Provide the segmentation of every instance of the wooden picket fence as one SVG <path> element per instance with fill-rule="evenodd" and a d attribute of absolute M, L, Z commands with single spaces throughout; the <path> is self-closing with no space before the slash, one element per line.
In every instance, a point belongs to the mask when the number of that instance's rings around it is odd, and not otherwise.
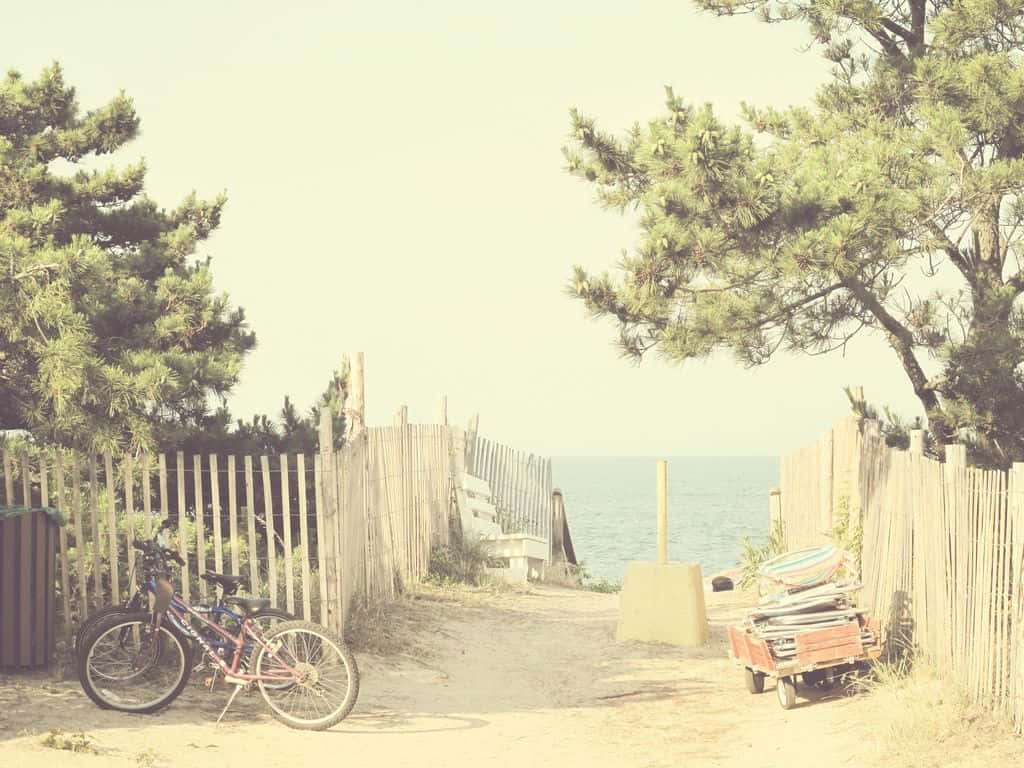
<path fill-rule="evenodd" d="M 139 537 L 150 537 L 163 518 L 175 521 L 166 538 L 187 561 L 176 577 L 176 585 L 185 599 L 209 599 L 215 590 L 199 577 L 207 571 L 238 573 L 249 577 L 252 593 L 268 596 L 272 604 L 302 617 L 327 622 L 329 607 L 323 597 L 343 598 L 327 592 L 327 573 L 342 567 L 351 574 L 334 626 L 340 629 L 356 592 L 370 600 L 393 598 L 397 583 L 413 584 L 426 574 L 432 540 L 447 541 L 451 470 L 449 429 L 441 426 L 409 426 L 370 429 L 331 459 L 331 471 L 326 473 L 322 456 L 187 456 L 181 452 L 168 456 L 90 456 L 49 448 L 14 457 L 6 448 L 2 455 L 4 504 L 58 507 L 66 523 L 60 530 L 57 578 L 59 620 L 67 634 L 90 611 L 123 599 L 134 586 L 132 573 L 139 560 L 132 542 Z M 323 491 L 328 484 L 343 502 L 340 518 L 324 521 Z M 339 525 L 346 545 L 338 551 L 328 548 L 330 525 Z"/>
<path fill-rule="evenodd" d="M 856 482 L 860 447 L 858 426 L 855 419 L 844 419 L 818 440 L 780 459 L 780 480 L 783 532 L 787 547 L 792 549 L 820 544 L 829 539 L 837 522 L 859 505 L 859 488 Z"/>
<path fill-rule="evenodd" d="M 4 503 L 57 507 L 66 521 L 59 534 L 57 586 L 60 621 L 68 633 L 90 611 L 123 599 L 134 586 L 132 573 L 139 561 L 132 544 L 137 537 L 149 538 L 164 518 L 175 521 L 166 538 L 187 561 L 178 574 L 176 585 L 187 599 L 212 597 L 213 588 L 198 576 L 207 571 L 247 574 L 253 594 L 267 595 L 273 604 L 308 619 L 316 618 L 316 533 L 311 521 L 316 509 L 309 496 L 316 480 L 308 456 L 245 457 L 183 454 L 133 457 L 91 456 L 51 448 L 15 457 L 3 450 Z"/>
<path fill-rule="evenodd" d="M 550 459 L 527 453 L 477 435 L 469 452 L 469 468 L 472 474 L 486 481 L 490 487 L 497 512 L 497 519 L 505 533 L 525 533 L 551 540 L 552 468 Z"/>
<path fill-rule="evenodd" d="M 848 485 L 844 503 L 849 505 L 851 526 L 859 522 L 863 531 L 860 570 L 863 587 L 862 601 L 883 624 L 887 651 L 894 655 L 912 649 L 950 676 L 973 700 L 1010 719 L 1019 733 L 1024 727 L 1024 464 L 1015 464 L 1009 473 L 965 467 L 963 446 L 947 446 L 945 464 L 924 456 L 920 450 L 902 451 L 887 448 L 876 423 L 868 421 L 860 432 L 843 432 L 849 451 L 837 461 L 854 481 Z M 824 475 L 821 458 L 824 452 L 821 441 L 784 459 L 780 511 L 789 544 L 803 545 L 821 540 L 828 514 L 822 485 L 810 481 Z"/>
<path fill-rule="evenodd" d="M 336 452 L 272 456 L 165 455 L 151 456 L 91 456 L 50 448 L 14 456 L 3 450 L 3 503 L 58 507 L 66 523 L 60 530 L 57 578 L 59 621 L 67 636 L 90 611 L 122 600 L 134 587 L 133 570 L 140 561 L 132 545 L 137 537 L 150 537 L 163 519 L 174 521 L 166 536 L 187 563 L 175 575 L 176 585 L 185 599 L 211 600 L 216 590 L 199 577 L 207 571 L 247 575 L 252 593 L 269 597 L 273 605 L 343 632 L 357 594 L 367 601 L 391 601 L 402 586 L 411 586 L 427 576 L 432 545 L 449 542 L 450 520 L 456 519 L 453 478 L 458 471 L 476 472 L 490 483 L 505 532 L 524 532 L 550 539 L 553 492 L 550 460 L 521 452 L 449 425 L 401 425 L 364 429 Z M 334 445 L 329 418 L 321 422 L 320 445 Z"/>

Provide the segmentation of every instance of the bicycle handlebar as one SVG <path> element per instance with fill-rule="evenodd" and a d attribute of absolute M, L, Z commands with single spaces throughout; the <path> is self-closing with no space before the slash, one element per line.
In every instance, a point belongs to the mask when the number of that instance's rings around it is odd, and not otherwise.
<path fill-rule="evenodd" d="M 157 536 L 165 529 L 170 527 L 170 520 L 165 520 L 159 527 L 151 540 L 137 540 L 133 542 L 133 547 L 144 554 L 156 555 L 165 561 L 169 559 L 181 566 L 185 566 L 185 561 L 179 553 L 169 548 L 163 547 L 157 542 Z"/>

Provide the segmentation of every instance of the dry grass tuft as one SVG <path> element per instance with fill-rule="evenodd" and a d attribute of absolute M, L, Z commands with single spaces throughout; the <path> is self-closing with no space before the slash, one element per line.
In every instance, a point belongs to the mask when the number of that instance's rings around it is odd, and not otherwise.
<path fill-rule="evenodd" d="M 906 662 L 876 665 L 872 676 L 856 684 L 871 694 L 872 723 L 876 724 L 871 739 L 876 745 L 884 764 L 893 768 L 925 766 L 959 766 L 963 768 L 987 768 L 994 765 L 1018 765 L 1024 750 L 1024 740 L 1016 737 L 1006 721 L 971 701 L 956 686 L 941 678 L 934 668 L 919 662 L 912 667 Z"/>
<path fill-rule="evenodd" d="M 68 734 L 59 729 L 54 729 L 43 735 L 38 742 L 43 746 L 54 749 L 75 752 L 100 753 L 92 738 L 83 732 L 72 733 Z"/>
<path fill-rule="evenodd" d="M 356 598 L 346 628 L 346 640 L 355 651 L 385 656 L 404 654 L 422 654 L 426 649 L 421 640 L 435 620 L 433 614 L 435 610 L 420 605 L 413 594 L 404 594 L 391 603 L 380 603 L 368 604 L 362 599 Z"/>

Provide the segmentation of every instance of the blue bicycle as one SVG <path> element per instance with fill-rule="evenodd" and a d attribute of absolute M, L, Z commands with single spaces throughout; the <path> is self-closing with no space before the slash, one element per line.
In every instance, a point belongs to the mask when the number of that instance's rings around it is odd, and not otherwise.
<path fill-rule="evenodd" d="M 173 524 L 166 519 L 154 534 L 152 540 L 136 540 L 135 547 L 142 555 L 142 568 L 136 591 L 120 605 L 108 606 L 93 612 L 81 623 L 74 640 L 75 659 L 95 629 L 108 617 L 149 610 L 149 595 L 155 593 L 156 579 L 167 574 L 161 572 L 168 559 L 184 566 L 184 561 L 178 553 L 163 545 L 163 531 Z M 206 572 L 200 577 L 221 590 L 218 602 L 211 604 L 195 604 L 190 607 L 210 622 L 237 636 L 242 624 L 244 616 L 230 608 L 229 603 L 240 587 L 247 587 L 247 579 L 243 576 Z M 265 607 L 249 615 L 249 622 L 258 624 L 262 631 L 267 632 L 282 622 L 295 620 L 295 616 L 283 610 Z M 201 625 L 197 628 L 213 649 L 227 659 L 236 649 L 219 634 Z M 194 671 L 205 666 L 212 666 L 200 647 L 196 644 Z M 251 653 L 251 645 L 246 645 L 243 652 L 246 657 Z M 182 626 L 177 626 L 186 635 L 190 633 Z M 178 620 L 172 617 L 171 621 L 180 625 Z"/>

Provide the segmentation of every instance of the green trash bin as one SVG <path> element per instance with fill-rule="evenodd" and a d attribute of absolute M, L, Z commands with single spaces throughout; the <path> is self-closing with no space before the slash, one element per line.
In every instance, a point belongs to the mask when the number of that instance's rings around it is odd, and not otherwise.
<path fill-rule="evenodd" d="M 0 669 L 35 668 L 49 666 L 54 656 L 56 631 L 55 572 L 61 518 L 57 510 L 50 508 L 35 508 L 0 505 Z"/>

